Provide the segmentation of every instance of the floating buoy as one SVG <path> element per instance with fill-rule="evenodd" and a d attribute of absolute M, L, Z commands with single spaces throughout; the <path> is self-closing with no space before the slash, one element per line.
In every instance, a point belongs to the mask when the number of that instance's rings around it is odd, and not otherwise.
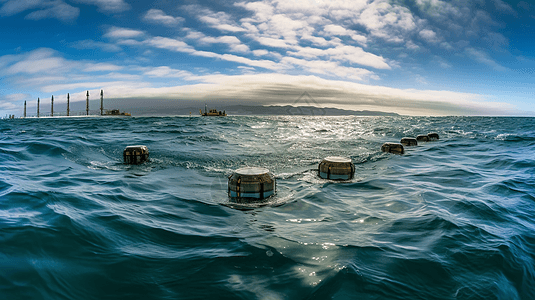
<path fill-rule="evenodd" d="M 418 140 L 416 141 L 423 141 L 428 142 L 430 140 L 428 136 L 429 135 L 418 135 L 416 139 Z"/>
<path fill-rule="evenodd" d="M 438 133 L 429 133 L 428 136 L 430 140 L 439 140 L 439 136 Z"/>
<path fill-rule="evenodd" d="M 149 158 L 149 152 L 147 147 L 143 145 L 136 145 L 134 146 L 127 146 L 123 152 L 124 163 L 129 164 L 140 164 L 148 160 Z"/>
<path fill-rule="evenodd" d="M 415 138 L 405 137 L 401 139 L 400 143 L 405 146 L 417 146 L 418 144 L 416 139 Z"/>
<path fill-rule="evenodd" d="M 275 194 L 276 190 L 276 182 L 274 177 L 267 168 L 251 167 L 246 167 L 237 170 L 228 177 L 228 196 L 238 202 L 252 202 L 265 199 Z"/>
<path fill-rule="evenodd" d="M 394 143 L 384 143 L 381 148 L 381 151 L 396 154 L 404 154 L 404 148 L 402 144 Z"/>
<path fill-rule="evenodd" d="M 355 172 L 355 168 L 350 158 L 331 156 L 333 157 L 326 157 L 319 165 L 318 171 L 321 178 L 335 180 L 349 180 L 353 178 Z"/>

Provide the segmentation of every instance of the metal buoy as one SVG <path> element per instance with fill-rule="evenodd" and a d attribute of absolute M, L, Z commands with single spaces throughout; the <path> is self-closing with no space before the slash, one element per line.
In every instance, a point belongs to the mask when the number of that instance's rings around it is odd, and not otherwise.
<path fill-rule="evenodd" d="M 401 139 L 400 143 L 405 146 L 417 146 L 418 144 L 416 139 L 415 138 L 405 137 Z"/>
<path fill-rule="evenodd" d="M 326 157 L 319 165 L 318 169 L 320 177 L 325 179 L 338 180 L 349 180 L 353 178 L 355 172 L 355 168 L 350 158 L 331 156 L 333 157 Z"/>
<path fill-rule="evenodd" d="M 439 140 L 439 136 L 438 133 L 429 133 L 428 136 L 430 140 Z"/>
<path fill-rule="evenodd" d="M 396 143 L 384 143 L 381 148 L 381 151 L 396 154 L 404 154 L 404 148 L 402 144 Z"/>
<path fill-rule="evenodd" d="M 140 164 L 148 160 L 149 158 L 149 152 L 147 147 L 143 145 L 136 145 L 134 146 L 127 146 L 123 152 L 124 163 L 129 164 Z"/>
<path fill-rule="evenodd" d="M 429 140 L 429 139 L 428 135 L 418 135 L 416 139 L 418 140 L 416 141 L 423 141 L 428 142 Z"/>
<path fill-rule="evenodd" d="M 276 190 L 276 182 L 274 177 L 267 168 L 253 167 L 245 167 L 237 170 L 228 177 L 228 196 L 238 202 L 252 202 L 265 199 L 275 194 Z"/>

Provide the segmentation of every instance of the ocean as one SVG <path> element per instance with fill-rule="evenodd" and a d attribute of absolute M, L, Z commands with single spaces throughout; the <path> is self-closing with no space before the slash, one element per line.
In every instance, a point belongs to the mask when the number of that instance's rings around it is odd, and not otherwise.
<path fill-rule="evenodd" d="M 535 299 L 535 118 L 475 117 L 231 116 L 227 117 L 142 117 L 120 118 L 85 117 L 0 120 L 0 299 Z M 267 167 L 277 179 L 277 195 L 260 204 L 235 204 L 227 197 L 227 177 L 236 169 L 247 166 Z M 356 168 L 354 180 L 338 182 L 317 177 L 318 162 L 329 155 L 350 157 Z M 403 156 L 380 152 L 381 144 L 436 131 L 441 139 L 406 148 Z M 129 145 L 147 145 L 151 161 L 140 165 L 123 165 L 123 149 Z"/>

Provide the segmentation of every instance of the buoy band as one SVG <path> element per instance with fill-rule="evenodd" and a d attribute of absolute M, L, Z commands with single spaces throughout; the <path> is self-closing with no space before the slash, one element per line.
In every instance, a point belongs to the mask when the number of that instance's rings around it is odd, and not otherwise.
<path fill-rule="evenodd" d="M 134 146 L 127 146 L 123 152 L 123 155 L 124 163 L 129 164 L 140 164 L 146 161 L 148 161 L 149 157 L 149 152 L 147 147 L 143 145 L 136 145 Z"/>
<path fill-rule="evenodd" d="M 439 136 L 438 133 L 429 133 L 428 136 L 430 140 L 439 140 Z"/>
<path fill-rule="evenodd" d="M 274 177 L 267 169 L 263 168 L 248 167 L 236 170 L 234 173 L 229 176 L 228 185 L 228 196 L 241 202 L 248 202 L 251 200 L 261 200 L 269 197 L 275 194 L 276 190 L 276 182 Z"/>
<path fill-rule="evenodd" d="M 349 180 L 353 178 L 355 172 L 355 168 L 353 163 L 352 163 L 351 159 L 342 157 L 327 157 L 319 164 L 318 168 L 318 172 L 320 177 L 325 179 L 336 180 Z"/>
<path fill-rule="evenodd" d="M 428 136 L 429 135 L 418 135 L 416 139 L 418 140 L 416 141 L 423 141 L 428 142 L 430 140 Z"/>
<path fill-rule="evenodd" d="M 414 138 L 405 137 L 401 139 L 400 143 L 405 146 L 417 146 L 418 144 L 416 139 Z"/>
<path fill-rule="evenodd" d="M 384 143 L 381 148 L 381 151 L 395 154 L 404 154 L 404 148 L 402 144 L 394 143 Z"/>

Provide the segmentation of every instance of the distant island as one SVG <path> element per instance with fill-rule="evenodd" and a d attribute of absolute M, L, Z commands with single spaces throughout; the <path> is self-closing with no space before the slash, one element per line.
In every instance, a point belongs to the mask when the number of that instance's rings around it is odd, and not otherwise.
<path fill-rule="evenodd" d="M 226 110 L 229 115 L 292 115 L 315 116 L 393 116 L 399 116 L 399 114 L 364 110 L 360 111 L 339 109 L 337 108 L 328 108 L 309 106 L 292 106 L 288 105 L 284 106 L 250 106 L 236 105 L 234 106 L 229 106 Z"/>
<path fill-rule="evenodd" d="M 277 106 L 273 105 L 269 106 L 255 105 L 213 105 L 208 104 L 208 108 L 220 110 L 225 110 L 229 116 L 241 116 L 264 115 L 285 115 L 308 116 L 399 116 L 399 114 L 376 111 L 371 111 L 365 110 L 359 111 L 334 108 L 326 108 L 310 106 L 292 106 L 288 105 L 284 106 Z M 141 109 L 131 108 L 132 114 L 137 116 L 150 115 L 187 115 L 191 114 L 196 116 L 199 115 L 199 107 L 174 108 L 168 107 L 168 109 L 164 111 L 154 108 L 149 108 L 145 107 Z"/>
<path fill-rule="evenodd" d="M 106 100 L 105 107 L 112 107 L 121 111 L 126 111 L 130 112 L 132 116 L 162 116 L 185 115 L 199 116 L 199 108 L 203 111 L 206 103 L 208 109 L 214 109 L 224 111 L 230 116 L 274 115 L 316 116 L 399 116 L 399 114 L 378 111 L 342 109 L 329 107 L 317 107 L 309 105 L 302 106 L 282 105 L 263 105 L 254 103 L 248 104 L 231 100 L 208 100 L 204 101 L 194 100 L 183 100 L 159 99 L 150 101 L 140 98 L 118 99 L 111 98 Z M 85 114 L 86 101 L 79 101 L 77 102 L 71 102 L 71 111 L 83 111 Z M 66 110 L 66 103 L 59 103 L 55 105 L 55 110 L 59 112 Z M 100 100 L 90 100 L 90 107 L 100 107 Z"/>

